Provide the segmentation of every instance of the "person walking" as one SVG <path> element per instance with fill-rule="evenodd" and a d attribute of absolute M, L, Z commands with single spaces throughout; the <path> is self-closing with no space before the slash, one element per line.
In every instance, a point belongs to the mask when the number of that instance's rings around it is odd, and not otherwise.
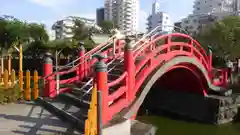
<path fill-rule="evenodd" d="M 233 62 L 230 60 L 227 61 L 228 75 L 229 81 L 232 85 L 233 81 L 233 75 L 232 74 L 234 69 Z"/>
<path fill-rule="evenodd" d="M 239 75 L 240 72 L 240 59 L 238 59 L 237 64 L 237 71 Z"/>

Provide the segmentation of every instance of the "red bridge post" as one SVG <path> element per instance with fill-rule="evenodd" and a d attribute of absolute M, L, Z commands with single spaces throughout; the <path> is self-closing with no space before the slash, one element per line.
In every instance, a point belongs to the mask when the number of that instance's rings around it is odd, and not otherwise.
<path fill-rule="evenodd" d="M 102 103 L 99 104 L 102 104 L 102 123 L 103 125 L 106 124 L 106 123 L 108 119 L 108 93 L 109 95 L 108 90 L 108 76 L 107 67 L 106 63 L 102 60 L 107 57 L 105 57 L 99 54 L 100 55 L 95 55 L 94 58 L 95 56 L 98 60 L 98 61 L 94 66 L 95 73 L 95 77 L 94 80 L 97 86 L 97 90 L 100 91 L 101 91 L 102 95 Z"/>
<path fill-rule="evenodd" d="M 77 75 L 79 78 L 79 80 L 82 80 L 85 76 L 84 71 L 85 73 L 84 68 L 84 63 L 85 65 L 84 60 L 86 59 L 83 58 L 85 54 L 85 52 L 84 43 L 80 43 L 79 54 L 79 59 L 80 57 L 79 61 L 80 65 L 79 64 Z"/>
<path fill-rule="evenodd" d="M 126 42 L 125 50 L 124 55 L 124 63 L 125 69 L 127 72 L 127 80 L 126 78 L 127 92 L 126 97 L 129 101 L 130 102 L 134 99 L 133 97 L 134 95 L 133 90 L 134 92 L 135 78 L 135 62 L 133 54 L 134 54 L 133 51 L 133 46 L 134 48 L 133 44 L 134 45 L 132 41 L 129 37 L 127 37 Z"/>
<path fill-rule="evenodd" d="M 53 74 L 53 62 L 51 58 L 51 53 L 47 52 L 46 54 L 45 52 L 45 56 L 43 68 L 43 76 L 46 77 L 44 81 L 44 96 L 47 97 L 54 97 L 56 96 L 55 81 L 53 75 L 50 74 Z"/>

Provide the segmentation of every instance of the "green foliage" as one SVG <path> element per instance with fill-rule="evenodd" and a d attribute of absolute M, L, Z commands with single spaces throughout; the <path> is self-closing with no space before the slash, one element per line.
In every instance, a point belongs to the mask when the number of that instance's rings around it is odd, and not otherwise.
<path fill-rule="evenodd" d="M 93 41 L 88 38 L 87 38 L 84 40 L 85 46 L 84 46 L 86 50 L 90 50 L 94 48 L 94 44 Z"/>
<path fill-rule="evenodd" d="M 42 45 L 47 43 L 49 39 L 46 29 L 45 30 L 44 25 L 35 23 L 29 23 L 21 21 L 10 16 L 2 16 L 0 20 L 0 45 L 1 53 L 2 55 L 6 55 L 7 53 L 11 53 L 15 51 L 13 48 L 14 45 L 22 44 L 23 45 L 23 49 L 26 50 L 33 45 L 35 45 L 42 46 Z"/>
<path fill-rule="evenodd" d="M 4 88 L 0 88 L 0 104 L 2 104 L 14 102 L 22 99 L 22 94 L 20 93 L 20 89 L 18 85 L 16 85 L 12 88 L 11 88 L 4 90 Z"/>
<path fill-rule="evenodd" d="M 82 41 L 90 36 L 90 34 L 89 29 L 85 26 L 84 22 L 83 22 L 80 20 L 75 19 L 77 20 L 74 21 L 75 25 L 73 28 L 73 39 L 78 41 Z"/>
<path fill-rule="evenodd" d="M 212 47 L 213 54 L 216 56 L 222 56 L 220 57 L 229 56 L 230 59 L 233 59 L 237 57 L 240 57 L 240 52 L 239 54 L 240 48 L 240 17 L 234 16 L 229 16 L 220 21 L 217 22 L 211 25 L 209 25 L 202 29 L 200 33 L 197 36 L 196 34 L 196 38 L 207 51 L 208 45 L 211 45 Z"/>
<path fill-rule="evenodd" d="M 26 55 L 34 57 L 38 57 L 40 56 L 47 51 L 54 53 L 58 51 L 63 50 L 64 55 L 68 55 L 78 48 L 78 44 L 81 40 L 85 42 L 85 48 L 90 49 L 94 47 L 93 43 L 90 38 L 92 32 L 96 32 L 97 30 L 93 28 L 89 29 L 81 20 L 77 19 L 74 20 L 75 25 L 72 29 L 73 38 L 71 39 L 59 39 L 51 41 L 49 41 L 49 37 L 46 30 L 44 25 L 42 24 L 24 22 L 17 19 L 11 16 L 2 16 L 4 17 L 0 17 L 0 51 L 2 56 L 6 55 L 10 53 L 13 53 L 13 55 L 18 55 L 15 48 L 12 46 L 17 46 L 22 43 L 24 54 L 25 55 Z M 55 29 L 57 25 L 56 25 L 52 28 Z"/>
<path fill-rule="evenodd" d="M 114 28 L 114 23 L 111 21 L 109 21 L 105 20 L 107 21 L 102 21 L 99 25 L 102 29 L 103 33 L 108 34 L 112 33 L 109 31 Z"/>

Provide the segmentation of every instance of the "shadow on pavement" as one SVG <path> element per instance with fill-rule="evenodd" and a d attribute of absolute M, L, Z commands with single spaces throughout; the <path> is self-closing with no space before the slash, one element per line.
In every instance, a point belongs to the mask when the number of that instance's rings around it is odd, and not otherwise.
<path fill-rule="evenodd" d="M 30 102 L 24 103 L 26 102 L 19 102 L 19 103 L 0 106 L 0 134 L 7 134 L 9 135 L 14 134 L 31 135 L 35 135 L 40 134 L 38 135 L 47 134 L 57 134 L 72 135 L 76 135 L 81 134 L 77 132 L 69 125 L 55 117 L 41 107 Z"/>

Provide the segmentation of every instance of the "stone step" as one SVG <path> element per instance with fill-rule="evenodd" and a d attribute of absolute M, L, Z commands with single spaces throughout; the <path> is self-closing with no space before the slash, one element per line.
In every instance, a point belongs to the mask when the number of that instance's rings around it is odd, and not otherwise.
<path fill-rule="evenodd" d="M 65 121 L 72 125 L 72 126 L 78 130 L 82 133 L 84 132 L 85 121 L 84 116 L 81 111 L 82 110 L 78 108 L 69 104 L 65 103 L 62 102 L 57 99 L 51 99 L 39 97 L 36 101 L 39 104 L 45 109 L 56 116 L 63 121 Z"/>

